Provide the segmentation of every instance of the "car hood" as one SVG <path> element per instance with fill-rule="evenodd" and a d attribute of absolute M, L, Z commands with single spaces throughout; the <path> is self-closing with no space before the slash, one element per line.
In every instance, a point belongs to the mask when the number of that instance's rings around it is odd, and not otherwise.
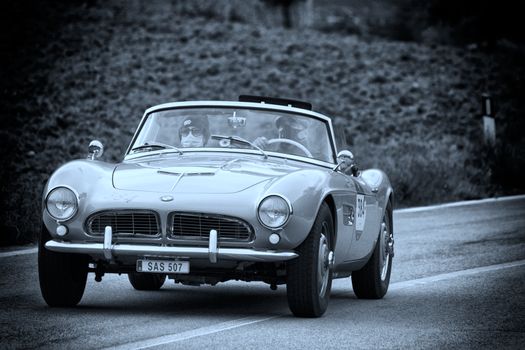
<path fill-rule="evenodd" d="M 236 158 L 193 160 L 168 159 L 118 164 L 113 173 L 113 186 L 117 189 L 164 193 L 168 192 L 201 194 L 206 193 L 215 194 L 239 192 L 257 184 L 284 176 L 292 172 L 300 170 L 300 168 L 274 161 Z"/>

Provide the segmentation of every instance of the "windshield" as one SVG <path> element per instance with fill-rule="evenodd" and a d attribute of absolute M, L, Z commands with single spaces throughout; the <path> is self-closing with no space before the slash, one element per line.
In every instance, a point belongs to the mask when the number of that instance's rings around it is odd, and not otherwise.
<path fill-rule="evenodd" d="M 223 149 L 241 150 L 251 149 L 264 155 L 275 153 L 300 156 L 332 163 L 334 158 L 329 135 L 329 127 L 327 122 L 313 117 L 277 111 L 241 108 L 215 107 L 207 108 L 190 108 L 167 110 L 156 112 L 149 114 L 130 149 L 129 154 L 134 154 L 153 150 L 170 149 L 179 152 L 222 148 Z"/>

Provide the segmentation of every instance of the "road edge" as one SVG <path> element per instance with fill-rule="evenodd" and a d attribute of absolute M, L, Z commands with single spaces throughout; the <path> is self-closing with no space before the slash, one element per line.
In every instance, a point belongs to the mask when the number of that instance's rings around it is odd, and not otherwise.
<path fill-rule="evenodd" d="M 425 206 L 408 208 L 398 209 L 394 210 L 394 213 L 413 213 L 417 212 L 434 210 L 439 209 L 450 208 L 463 206 L 467 206 L 483 204 L 487 203 L 502 202 L 525 199 L 525 194 L 521 194 L 523 195 L 518 195 L 498 197 L 487 198 L 483 199 L 462 201 L 446 203 L 434 205 Z"/>

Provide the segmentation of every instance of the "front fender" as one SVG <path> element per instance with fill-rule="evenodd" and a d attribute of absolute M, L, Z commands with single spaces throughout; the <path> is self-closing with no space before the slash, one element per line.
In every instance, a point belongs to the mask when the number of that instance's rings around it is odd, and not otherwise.
<path fill-rule="evenodd" d="M 54 232 L 56 225 L 56 220 L 50 216 L 45 208 L 45 201 L 50 191 L 57 187 L 64 186 L 70 188 L 77 194 L 79 207 L 78 214 L 83 211 L 88 202 L 88 197 L 96 193 L 112 191 L 111 175 L 114 168 L 114 164 L 97 161 L 87 160 L 73 160 L 59 167 L 51 176 L 44 187 L 42 195 L 42 213 L 44 223 L 50 232 Z"/>
<path fill-rule="evenodd" d="M 342 190 L 349 190 L 344 187 L 345 183 L 340 174 L 326 170 L 308 169 L 295 172 L 280 178 L 267 184 L 266 188 L 260 200 L 271 194 L 278 194 L 282 195 L 288 199 L 292 206 L 293 213 L 287 225 L 280 231 L 280 235 L 286 243 L 285 247 L 294 248 L 300 245 L 307 237 L 313 225 L 320 207 L 325 198 L 332 193 Z"/>

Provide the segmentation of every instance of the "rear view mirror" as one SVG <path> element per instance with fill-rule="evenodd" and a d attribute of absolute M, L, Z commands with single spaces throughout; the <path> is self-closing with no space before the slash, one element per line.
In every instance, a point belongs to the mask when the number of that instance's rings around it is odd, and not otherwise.
<path fill-rule="evenodd" d="M 104 147 L 102 143 L 100 141 L 96 140 L 92 140 L 89 145 L 88 148 L 88 156 L 92 161 L 93 159 L 101 157 L 104 151 Z"/>
<path fill-rule="evenodd" d="M 337 166 L 333 169 L 336 170 L 334 171 L 339 170 L 344 173 L 347 174 L 351 173 L 353 176 L 357 176 L 359 171 L 357 166 L 355 163 L 354 156 L 352 152 L 348 150 L 341 150 L 337 155 Z"/>

